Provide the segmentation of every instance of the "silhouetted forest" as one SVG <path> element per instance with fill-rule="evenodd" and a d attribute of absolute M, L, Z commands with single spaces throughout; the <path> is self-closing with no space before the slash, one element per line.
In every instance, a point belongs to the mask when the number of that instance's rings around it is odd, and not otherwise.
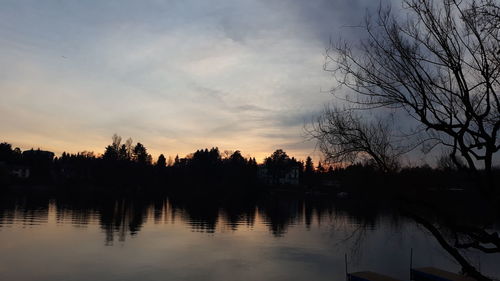
<path fill-rule="evenodd" d="M 359 196 L 410 194 L 414 197 L 421 193 L 444 191 L 462 191 L 473 188 L 479 183 L 477 173 L 458 171 L 451 161 L 442 158 L 435 169 L 427 165 L 414 167 L 403 167 L 393 171 L 380 170 L 375 163 L 368 161 L 343 167 L 334 167 L 319 163 L 315 165 L 309 156 L 305 161 L 298 161 L 279 148 L 260 164 L 253 157 L 244 157 L 240 151 L 225 151 L 221 153 L 217 147 L 200 149 L 182 158 L 178 156 L 167 159 L 162 153 L 155 162 L 148 152 L 146 146 L 139 142 L 134 145 L 131 138 L 122 143 L 121 137 L 114 135 L 111 144 L 106 147 L 103 153 L 98 155 L 92 152 L 82 152 L 74 154 L 64 152 L 57 158 L 53 152 L 32 149 L 23 151 L 7 143 L 0 143 L 0 183 L 4 186 L 39 186 L 98 191 L 158 190 L 207 194 L 214 193 L 223 193 L 234 195 L 271 190 L 303 192 L 311 195 Z M 495 178 L 500 179 L 498 170 L 495 170 Z"/>

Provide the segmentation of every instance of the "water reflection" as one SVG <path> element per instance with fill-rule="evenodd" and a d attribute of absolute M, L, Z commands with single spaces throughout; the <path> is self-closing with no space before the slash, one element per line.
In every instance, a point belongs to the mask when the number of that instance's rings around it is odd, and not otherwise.
<path fill-rule="evenodd" d="M 0 280 L 54 280 L 56 273 L 62 270 L 69 274 L 76 274 L 75 280 L 95 279 L 108 280 L 140 280 L 144 272 L 151 273 L 150 280 L 164 280 L 165 274 L 173 274 L 170 280 L 234 280 L 235 274 L 242 280 L 262 279 L 267 280 L 328 280 L 344 278 L 343 254 L 348 253 L 350 257 L 349 267 L 353 270 L 375 270 L 403 279 L 407 276 L 409 248 L 416 248 L 415 266 L 436 266 L 457 272 L 460 268 L 429 234 L 410 219 L 402 216 L 382 202 L 347 200 L 333 200 L 329 198 L 308 197 L 284 194 L 237 198 L 216 198 L 173 195 L 143 195 L 111 196 L 17 193 L 0 196 L 0 243 L 0 252 Z M 474 254 L 468 257 L 484 271 L 493 276 L 500 274 L 500 259 L 498 255 L 482 256 Z M 39 255 L 37 248 L 56 264 L 43 264 L 37 257 L 30 261 L 29 257 Z M 39 277 L 41 264 L 45 267 L 54 267 L 43 278 Z M 80 268 L 80 264 L 90 264 L 85 270 Z"/>
<path fill-rule="evenodd" d="M 145 223 L 149 220 L 155 224 L 168 224 L 180 220 L 188 225 L 193 232 L 215 233 L 219 229 L 228 229 L 235 232 L 241 227 L 254 228 L 257 216 L 267 228 L 270 233 L 277 237 L 285 235 L 289 227 L 298 224 L 303 224 L 308 230 L 313 223 L 321 224 L 326 222 L 331 223 L 332 218 L 348 218 L 351 225 L 361 225 L 365 227 L 375 227 L 380 208 L 363 204 L 358 204 L 339 202 L 334 205 L 330 199 L 306 198 L 298 196 L 276 196 L 270 195 L 257 198 L 231 198 L 226 200 L 218 198 L 171 196 L 152 197 L 126 196 L 118 198 L 110 197 L 48 195 L 39 195 L 18 194 L 3 196 L 0 200 L 0 227 L 16 224 L 23 225 L 36 225 L 47 223 L 50 215 L 54 216 L 56 223 L 69 224 L 74 226 L 83 227 L 89 224 L 99 224 L 106 236 L 106 243 L 111 245 L 114 240 L 125 241 L 127 236 L 134 236 L 138 234 Z"/>
<path fill-rule="evenodd" d="M 50 200 L 40 200 L 37 198 L 21 196 L 23 197 L 17 197 L 3 196 L 0 202 L 0 227 L 15 224 L 19 224 L 23 226 L 38 225 L 47 222 L 49 210 Z"/>

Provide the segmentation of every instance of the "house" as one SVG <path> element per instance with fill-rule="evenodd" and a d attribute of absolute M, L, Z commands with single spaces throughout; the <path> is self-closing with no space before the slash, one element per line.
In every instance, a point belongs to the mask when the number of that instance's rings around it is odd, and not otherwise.
<path fill-rule="evenodd" d="M 17 178 L 22 179 L 26 179 L 30 177 L 30 168 L 26 166 L 18 165 L 11 165 L 10 168 L 9 174 L 14 177 Z"/>
<path fill-rule="evenodd" d="M 258 165 L 258 171 L 257 175 L 259 181 L 267 185 L 299 185 L 299 166 L 293 166 L 275 171 L 270 170 L 266 165 Z"/>

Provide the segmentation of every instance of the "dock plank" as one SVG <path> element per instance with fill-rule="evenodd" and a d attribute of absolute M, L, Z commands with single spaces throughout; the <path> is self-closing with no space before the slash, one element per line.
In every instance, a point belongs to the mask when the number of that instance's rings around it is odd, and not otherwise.
<path fill-rule="evenodd" d="M 412 274 L 413 278 L 412 279 L 416 281 L 475 281 L 475 279 L 470 277 L 465 276 L 450 272 L 436 268 L 432 267 L 424 267 L 422 268 L 412 269 Z"/>
<path fill-rule="evenodd" d="M 400 281 L 400 280 L 384 275 L 377 273 L 369 271 L 364 271 L 360 272 L 350 273 L 348 275 L 348 280 L 351 281 Z"/>

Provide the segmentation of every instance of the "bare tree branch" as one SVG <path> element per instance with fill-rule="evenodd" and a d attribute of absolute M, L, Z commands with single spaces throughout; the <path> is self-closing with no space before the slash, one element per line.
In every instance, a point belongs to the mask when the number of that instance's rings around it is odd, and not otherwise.
<path fill-rule="evenodd" d="M 425 127 L 432 138 L 440 138 L 440 144 L 453 148 L 450 155 L 458 164 L 463 157 L 469 169 L 478 170 L 478 162 L 487 171 L 491 171 L 493 155 L 500 150 L 498 135 L 500 128 L 500 100 L 499 96 L 500 84 L 500 8 L 497 2 L 492 0 L 472 1 L 460 1 L 405 0 L 404 4 L 409 14 L 405 22 L 397 20 L 388 8 L 380 8 L 376 21 L 367 19 L 364 27 L 369 37 L 355 48 L 345 42 L 340 42 L 327 50 L 325 70 L 333 72 L 340 85 L 352 90 L 358 94 L 353 98 L 346 98 L 351 104 L 359 108 L 370 109 L 384 107 L 401 109 Z M 346 151 L 345 160 L 352 159 L 353 153 Z M 344 118 L 343 121 L 350 123 L 357 120 L 349 120 Z M 336 153 L 333 158 L 342 159 Z"/>
<path fill-rule="evenodd" d="M 399 145 L 394 139 L 389 123 L 379 119 L 373 122 L 363 122 L 362 117 L 351 110 L 341 110 L 337 108 L 326 107 L 321 116 L 317 119 L 309 133 L 317 140 L 320 149 L 328 162 L 337 163 L 354 162 L 364 156 L 372 158 L 380 169 L 387 172 L 396 170 L 399 166 L 398 161 L 399 156 L 410 150 L 408 146 Z"/>

